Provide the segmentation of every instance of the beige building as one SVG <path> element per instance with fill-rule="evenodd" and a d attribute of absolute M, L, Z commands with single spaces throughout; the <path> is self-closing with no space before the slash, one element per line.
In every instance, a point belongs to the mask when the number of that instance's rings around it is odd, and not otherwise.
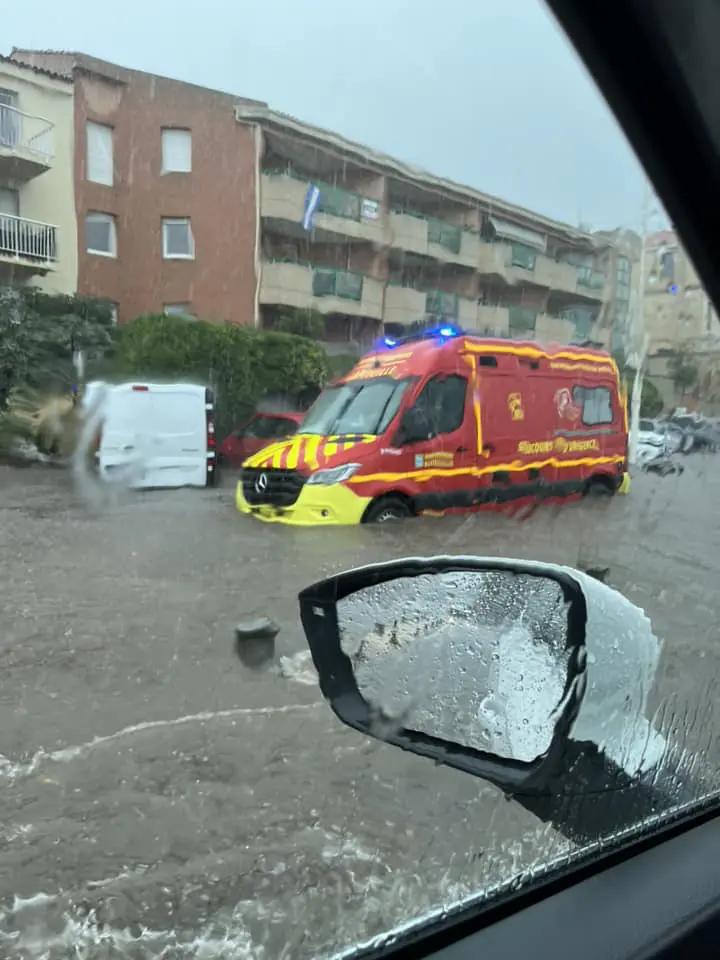
<path fill-rule="evenodd" d="M 73 88 L 66 80 L 50 72 L 22 65 L 3 57 L 0 61 L 0 285 L 22 286 L 31 283 L 46 292 L 74 293 L 77 285 L 77 234 L 74 197 Z"/>
<path fill-rule="evenodd" d="M 258 106 L 237 106 L 236 121 L 255 130 L 258 144 L 258 316 L 262 325 L 270 327 L 283 308 L 313 309 L 325 316 L 327 340 L 336 351 L 363 349 L 382 329 L 398 335 L 420 321 L 452 322 L 480 334 L 562 341 L 594 339 L 607 344 L 610 331 L 608 303 L 615 287 L 605 268 L 613 241 L 604 236 L 589 234 L 475 190 L 425 172 L 332 133 Z M 303 225 L 309 202 L 314 212 Z"/>
<path fill-rule="evenodd" d="M 666 230 L 647 236 L 645 246 L 645 262 L 644 331 L 650 338 L 650 353 L 655 354 L 680 348 L 702 350 L 720 345 L 720 323 L 693 265 L 674 231 Z"/>

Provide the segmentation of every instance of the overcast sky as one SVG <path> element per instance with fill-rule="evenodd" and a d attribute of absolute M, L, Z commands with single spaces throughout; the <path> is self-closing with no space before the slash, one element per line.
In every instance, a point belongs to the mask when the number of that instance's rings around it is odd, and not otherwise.
<path fill-rule="evenodd" d="M 574 224 L 581 220 L 592 227 L 639 226 L 642 186 L 640 168 L 604 102 L 540 0 L 358 0 L 348 5 L 339 0 L 201 0 L 123 0 L 100 5 L 94 0 L 0 0 L 3 54 L 15 46 L 77 50 L 125 65 L 267 101 L 274 108 L 329 128 L 429 170 Z"/>

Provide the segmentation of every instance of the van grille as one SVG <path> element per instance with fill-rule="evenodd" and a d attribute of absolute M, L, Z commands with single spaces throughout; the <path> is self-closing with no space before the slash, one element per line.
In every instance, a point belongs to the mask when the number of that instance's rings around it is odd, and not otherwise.
<path fill-rule="evenodd" d="M 279 507 L 287 507 L 293 505 L 298 498 L 306 479 L 302 474 L 294 470 L 269 469 L 265 468 L 243 468 L 242 475 L 243 494 L 246 501 L 252 505 L 269 505 Z"/>

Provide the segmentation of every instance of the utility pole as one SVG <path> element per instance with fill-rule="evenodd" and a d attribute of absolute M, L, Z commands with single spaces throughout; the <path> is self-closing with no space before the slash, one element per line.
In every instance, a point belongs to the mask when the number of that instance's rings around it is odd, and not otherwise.
<path fill-rule="evenodd" d="M 639 267 L 639 283 L 636 312 L 631 329 L 631 342 L 638 345 L 634 357 L 635 375 L 632 392 L 631 405 L 630 431 L 628 447 L 629 460 L 631 465 L 636 461 L 640 414 L 642 391 L 644 376 L 644 366 L 649 349 L 649 337 L 645 330 L 645 322 L 646 248 L 650 207 L 650 185 L 648 179 L 644 176 L 641 224 L 641 247 Z"/>

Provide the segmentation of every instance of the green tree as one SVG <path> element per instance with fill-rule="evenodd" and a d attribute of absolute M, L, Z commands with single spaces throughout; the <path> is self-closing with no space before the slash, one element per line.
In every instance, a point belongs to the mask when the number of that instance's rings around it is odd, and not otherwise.
<path fill-rule="evenodd" d="M 117 350 L 113 363 L 113 372 L 119 377 L 135 377 L 190 380 L 207 384 L 215 391 L 217 428 L 219 433 L 227 433 L 249 415 L 263 397 L 283 395 L 299 407 L 303 406 L 305 398 L 314 396 L 330 377 L 328 358 L 322 346 L 304 337 L 272 331 L 262 331 L 233 324 L 220 324 L 201 321 L 189 323 L 181 317 L 162 315 L 144 315 L 119 329 Z"/>
<path fill-rule="evenodd" d="M 0 407 L 5 406 L 12 390 L 25 386 L 42 389 L 69 388 L 74 378 L 72 359 L 74 351 L 82 350 L 90 363 L 108 355 L 113 347 L 115 331 L 110 305 L 105 301 L 74 296 L 47 295 L 34 288 L 6 288 L 0 291 Z"/>
<path fill-rule="evenodd" d="M 272 329 L 276 332 L 292 334 L 315 340 L 323 340 L 325 333 L 325 316 L 313 308 L 301 308 L 283 307 L 275 317 Z"/>
<path fill-rule="evenodd" d="M 664 405 L 662 397 L 659 390 L 646 374 L 643 380 L 641 396 L 640 413 L 642 417 L 654 418 L 662 412 Z M 631 399 L 636 375 L 636 371 L 627 364 L 625 355 L 621 350 L 612 355 L 619 369 L 621 380 L 625 385 L 629 404 Z"/>
<path fill-rule="evenodd" d="M 668 358 L 667 365 L 669 374 L 677 391 L 682 395 L 697 385 L 699 378 L 699 369 L 686 345 L 683 345 Z"/>

